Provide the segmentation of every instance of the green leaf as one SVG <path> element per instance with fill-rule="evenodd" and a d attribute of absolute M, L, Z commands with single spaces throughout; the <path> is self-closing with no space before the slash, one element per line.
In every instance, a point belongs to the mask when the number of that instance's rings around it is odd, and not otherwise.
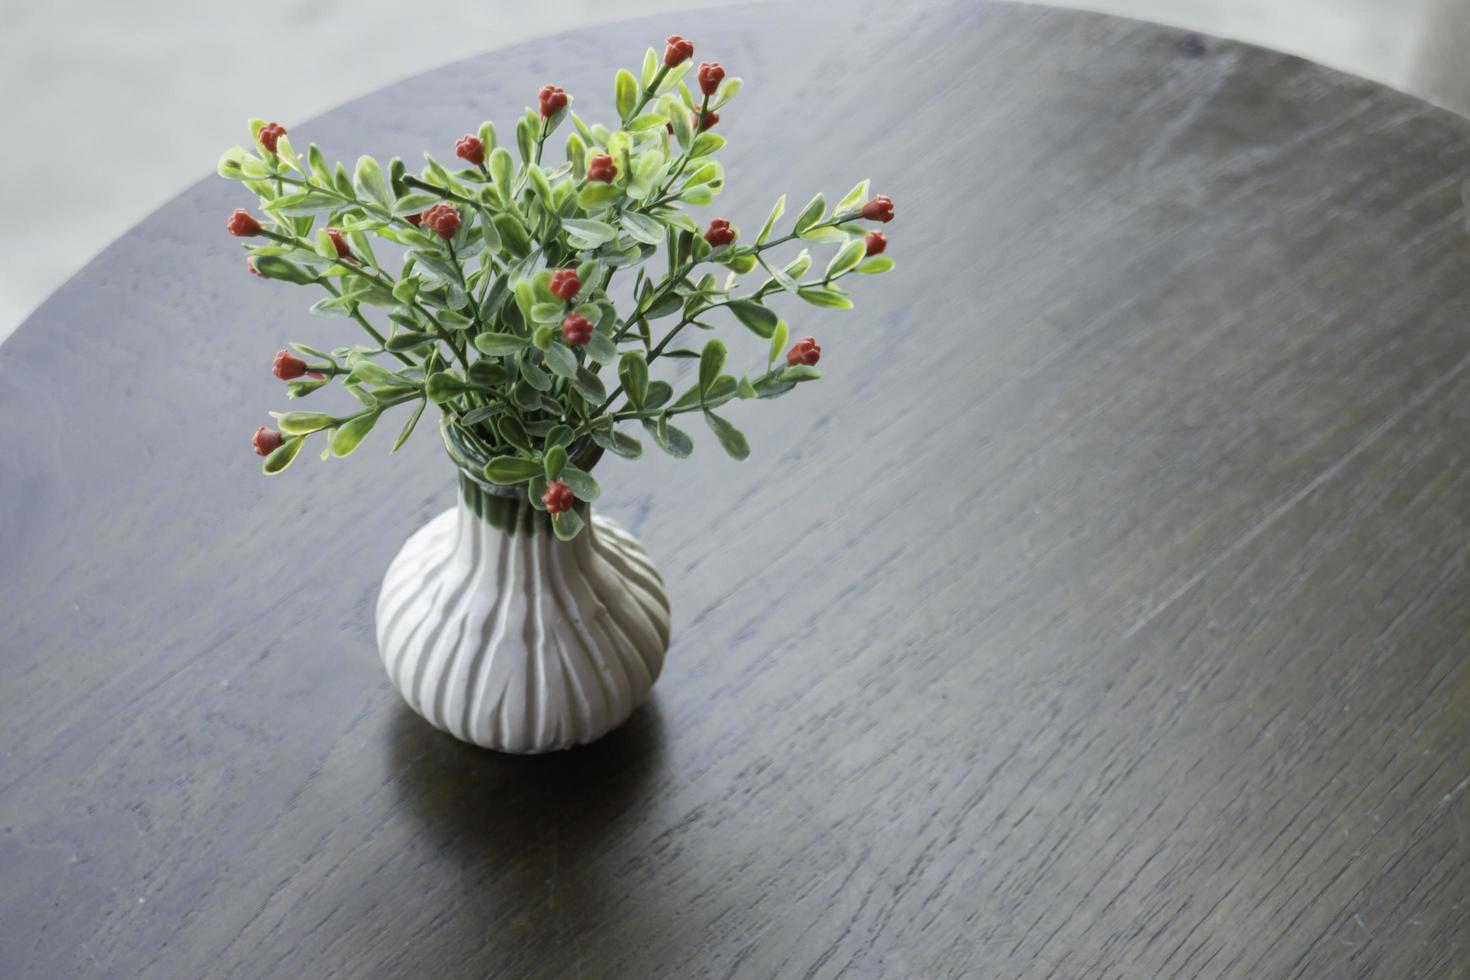
<path fill-rule="evenodd" d="M 594 332 L 586 343 L 585 348 L 589 357 L 601 363 L 609 363 L 617 359 L 618 355 L 617 349 L 613 341 L 607 336 L 600 332 Z"/>
<path fill-rule="evenodd" d="M 833 287 L 813 286 L 804 286 L 799 289 L 799 296 L 813 305 L 826 308 L 843 309 L 849 309 L 853 307 L 853 303 L 845 293 Z"/>
<path fill-rule="evenodd" d="M 812 366 L 801 364 L 787 366 L 781 370 L 780 380 L 795 382 L 807 381 L 820 379 L 822 375 L 821 371 Z"/>
<path fill-rule="evenodd" d="M 316 282 L 319 278 L 316 273 L 289 260 L 277 256 L 255 255 L 250 260 L 260 274 L 268 278 L 299 284 L 308 284 Z"/>
<path fill-rule="evenodd" d="M 565 447 L 573 442 L 574 432 L 568 425 L 558 424 L 547 433 L 544 442 L 547 451 L 556 446 Z"/>
<path fill-rule="evenodd" d="M 527 452 L 531 452 L 531 444 L 530 439 L 521 422 L 512 415 L 508 415 L 497 423 L 501 436 L 512 445 Z"/>
<path fill-rule="evenodd" d="M 708 184 L 684 189 L 679 196 L 680 201 L 696 206 L 704 206 L 713 202 L 714 194 Z"/>
<path fill-rule="evenodd" d="M 658 56 L 654 49 L 651 47 L 646 50 L 641 70 L 641 84 L 645 89 L 651 84 L 659 66 Z"/>
<path fill-rule="evenodd" d="M 486 464 L 483 471 L 485 478 L 498 485 L 514 485 L 526 482 L 543 474 L 543 466 L 533 461 L 511 456 L 497 456 Z"/>
<path fill-rule="evenodd" d="M 426 381 L 425 388 L 426 395 L 430 401 L 437 405 L 443 405 L 453 398 L 470 390 L 468 386 L 456 375 L 447 371 L 441 371 L 430 375 Z"/>
<path fill-rule="evenodd" d="M 412 190 L 399 197 L 392 207 L 392 211 L 395 216 L 400 216 L 419 213 L 433 206 L 441 200 L 439 196 L 424 191 Z"/>
<path fill-rule="evenodd" d="M 375 160 L 367 156 L 361 156 L 357 163 L 353 183 L 359 197 L 369 200 L 385 210 L 391 210 L 394 205 L 394 199 L 389 190 L 380 167 Z"/>
<path fill-rule="evenodd" d="M 486 356 L 496 357 L 512 355 L 518 353 L 527 347 L 528 343 L 526 339 L 518 336 L 502 333 L 482 333 L 475 337 L 474 344 L 476 349 Z"/>
<path fill-rule="evenodd" d="M 866 253 L 866 241 L 862 238 L 855 238 L 848 241 L 834 256 L 827 266 L 825 278 L 830 280 L 856 267 L 863 259 Z"/>
<path fill-rule="evenodd" d="M 563 229 L 574 239 L 573 245 L 581 249 L 592 249 L 613 240 L 617 234 L 617 230 L 611 225 L 601 221 L 586 219 L 564 218 L 561 223 Z M 661 241 L 661 234 L 657 240 Z"/>
<path fill-rule="evenodd" d="M 469 427 L 488 419 L 504 413 L 507 409 L 503 403 L 496 403 L 488 405 L 481 406 L 467 412 L 458 420 L 461 427 Z"/>
<path fill-rule="evenodd" d="M 704 414 L 707 423 L 716 436 L 724 450 L 735 460 L 745 460 L 750 454 L 749 444 L 743 433 L 727 420 L 707 410 Z"/>
<path fill-rule="evenodd" d="M 615 78 L 615 108 L 620 120 L 626 120 L 633 111 L 637 103 L 639 86 L 638 81 L 627 69 L 619 69 Z"/>
<path fill-rule="evenodd" d="M 591 503 L 596 500 L 600 494 L 600 487 L 590 474 L 573 466 L 566 466 L 560 470 L 560 479 L 570 488 L 577 499 Z"/>
<path fill-rule="evenodd" d="M 553 386 L 553 379 L 547 372 L 525 360 L 521 359 L 518 364 L 522 379 L 532 388 L 540 392 L 549 392 Z"/>
<path fill-rule="evenodd" d="M 729 308 L 741 323 L 762 338 L 771 338 L 779 319 L 776 313 L 757 301 L 748 299 L 736 299 L 729 302 Z"/>
<path fill-rule="evenodd" d="M 389 453 L 394 453 L 405 443 L 414 430 L 428 403 L 426 400 L 420 400 L 397 437 Z"/>
<path fill-rule="evenodd" d="M 294 460 L 299 453 L 305 441 L 305 435 L 299 435 L 287 439 L 267 456 L 262 463 L 262 470 L 267 475 L 275 475 L 285 470 Z"/>
<path fill-rule="evenodd" d="M 634 459 L 639 458 L 642 453 L 642 445 L 638 440 L 614 429 L 592 430 L 591 437 L 593 442 L 605 449 L 625 458 Z"/>
<path fill-rule="evenodd" d="M 560 343 L 552 342 L 543 352 L 544 361 L 554 374 L 567 379 L 575 378 L 578 368 L 578 362 L 575 354 L 567 347 Z"/>
<path fill-rule="evenodd" d="M 869 275 L 882 273 L 891 270 L 894 266 L 894 260 L 886 255 L 878 255 L 867 259 L 856 266 L 853 271 L 859 274 Z"/>
<path fill-rule="evenodd" d="M 548 450 L 545 455 L 543 461 L 545 476 L 548 481 L 556 480 L 561 473 L 567 462 L 567 452 L 563 446 L 555 446 Z"/>
<path fill-rule="evenodd" d="M 385 350 L 396 351 L 409 351 L 421 344 L 428 344 L 435 336 L 431 334 L 422 334 L 416 331 L 404 331 L 399 334 L 392 335 L 384 346 Z"/>
<path fill-rule="evenodd" d="M 622 226 L 634 240 L 645 244 L 658 245 L 662 243 L 664 238 L 664 229 L 661 223 L 648 215 L 633 211 L 627 211 L 622 215 L 621 222 Z"/>
<path fill-rule="evenodd" d="M 788 327 L 784 320 L 780 320 L 777 324 L 771 338 L 768 360 L 768 370 L 783 353 L 788 339 Z"/>
<path fill-rule="evenodd" d="M 696 137 L 690 151 L 691 158 L 697 158 L 713 154 L 723 147 L 726 143 L 725 137 L 712 132 L 703 132 Z"/>
<path fill-rule="evenodd" d="M 364 437 L 372 430 L 381 415 L 381 411 L 370 411 L 357 416 L 335 430 L 330 439 L 329 446 L 331 454 L 339 458 L 350 455 L 359 445 Z"/>
<path fill-rule="evenodd" d="M 636 408 L 640 408 L 644 403 L 648 387 L 648 367 L 644 354 L 640 351 L 633 350 L 623 354 L 619 364 L 619 377 L 629 401 Z"/>
<path fill-rule="evenodd" d="M 508 197 L 511 191 L 515 166 L 511 153 L 505 147 L 497 147 L 490 153 L 487 163 L 495 187 Z"/>
<path fill-rule="evenodd" d="M 667 403 L 673 397 L 673 389 L 667 382 L 660 380 L 651 380 L 648 385 L 648 390 L 644 405 L 645 409 L 656 409 Z"/>
<path fill-rule="evenodd" d="M 597 405 L 606 399 L 606 390 L 601 380 L 585 367 L 580 367 L 571 382 L 573 388 L 590 404 Z"/>
<path fill-rule="evenodd" d="M 531 240 L 525 228 L 515 216 L 508 213 L 502 212 L 494 216 L 493 223 L 507 252 L 519 258 L 529 254 L 531 250 Z"/>
<path fill-rule="evenodd" d="M 635 117 L 627 123 L 625 128 L 630 132 L 638 133 L 664 126 L 667 121 L 666 114 L 656 112 L 646 112 Z"/>
<path fill-rule="evenodd" d="M 663 451 L 677 458 L 686 458 L 693 452 L 693 442 L 689 435 L 668 422 L 668 415 L 660 417 L 657 421 L 645 420 L 643 424 L 654 441 Z"/>
<path fill-rule="evenodd" d="M 693 114 L 679 100 L 666 100 L 669 120 L 673 128 L 675 137 L 681 147 L 689 147 L 695 138 Z"/>
<path fill-rule="evenodd" d="M 869 192 L 870 180 L 864 179 L 843 197 L 834 209 L 834 214 L 844 214 L 858 207 L 861 203 L 866 201 Z"/>
<path fill-rule="evenodd" d="M 552 515 L 552 522 L 555 535 L 559 540 L 566 541 L 574 539 L 584 526 L 584 522 L 580 515 L 574 510 L 570 510 Z"/>
<path fill-rule="evenodd" d="M 281 432 L 287 435 L 305 435 L 337 424 L 337 417 L 326 413 L 301 411 L 290 411 L 277 416 L 277 425 Z"/>
<path fill-rule="evenodd" d="M 579 191 L 577 201 L 579 207 L 587 211 L 599 210 L 619 199 L 622 194 L 622 190 L 613 184 L 601 182 L 594 182 L 586 185 Z"/>
<path fill-rule="evenodd" d="M 795 222 L 794 231 L 798 234 L 802 233 L 821 220 L 825 212 L 825 200 L 823 194 L 819 193 L 802 209 Z"/>
<path fill-rule="evenodd" d="M 786 204 L 786 197 L 783 193 L 777 200 L 756 239 L 756 245 L 762 244 L 768 239 L 776 223 L 784 213 Z"/>
<path fill-rule="evenodd" d="M 727 351 L 725 344 L 718 339 L 711 339 L 705 346 L 700 360 L 699 375 L 699 388 L 702 393 L 707 392 L 719 376 L 726 359 Z"/>

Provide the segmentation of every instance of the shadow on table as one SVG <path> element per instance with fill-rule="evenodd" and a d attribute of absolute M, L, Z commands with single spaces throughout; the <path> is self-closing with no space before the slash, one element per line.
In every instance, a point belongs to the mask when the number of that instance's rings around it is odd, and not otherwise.
<path fill-rule="evenodd" d="M 639 797 L 660 766 L 663 744 L 662 724 L 655 699 L 641 708 L 623 725 L 593 744 L 537 756 L 506 755 L 468 745 L 434 728 L 402 704 L 390 724 L 387 740 L 392 779 L 426 831 L 448 845 L 474 848 L 474 841 L 493 831 L 494 837 L 486 846 L 516 846 L 554 826 L 565 834 L 583 831 L 599 834 Z"/>
<path fill-rule="evenodd" d="M 664 746 L 663 726 L 655 700 L 641 708 L 623 726 L 591 745 L 541 756 L 503 755 L 457 742 L 400 704 L 386 730 L 385 775 L 390 789 L 398 798 L 392 810 L 412 822 L 410 838 L 416 841 L 405 887 L 437 893 L 447 913 L 436 921 L 436 941 L 470 956 L 491 957 L 511 975 L 554 975 L 575 965 L 562 957 L 587 955 L 597 944 L 588 931 L 617 903 L 633 901 L 644 909 L 659 899 L 648 891 L 648 868 L 629 863 L 628 855 L 643 853 L 659 822 L 660 796 L 656 790 Z"/>

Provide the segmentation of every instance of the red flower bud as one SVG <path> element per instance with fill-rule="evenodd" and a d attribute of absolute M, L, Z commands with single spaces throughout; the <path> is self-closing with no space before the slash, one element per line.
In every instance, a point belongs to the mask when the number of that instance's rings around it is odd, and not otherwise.
<path fill-rule="evenodd" d="M 883 195 L 878 195 L 864 205 L 861 212 L 863 218 L 886 223 L 892 220 L 894 216 L 894 203 L 890 197 Z"/>
<path fill-rule="evenodd" d="M 588 342 L 593 332 L 593 325 L 589 318 L 583 314 L 573 313 L 564 319 L 561 326 L 562 333 L 568 345 L 577 346 Z"/>
<path fill-rule="evenodd" d="M 551 275 L 548 285 L 549 291 L 554 295 L 563 300 L 571 300 L 581 288 L 581 283 L 575 270 L 563 268 L 555 270 Z"/>
<path fill-rule="evenodd" d="M 702 132 L 711 128 L 718 123 L 720 119 L 720 115 L 712 110 L 706 110 L 700 114 L 698 130 Z"/>
<path fill-rule="evenodd" d="M 257 455 L 267 456 L 284 443 L 284 438 L 280 432 L 262 426 L 254 434 L 252 438 L 252 444 Z"/>
<path fill-rule="evenodd" d="M 483 164 L 484 158 L 483 144 L 477 136 L 467 134 L 458 140 L 455 148 L 456 156 L 476 166 Z"/>
<path fill-rule="evenodd" d="M 813 337 L 808 336 L 797 341 L 786 355 L 788 364 L 794 366 L 799 364 L 813 366 L 818 363 L 822 349 L 815 342 Z"/>
<path fill-rule="evenodd" d="M 340 231 L 334 228 L 327 228 L 326 233 L 333 244 L 339 258 L 347 258 L 351 254 L 349 246 Z"/>
<path fill-rule="evenodd" d="M 719 63 L 707 63 L 702 63 L 698 68 L 697 77 L 702 93 L 707 96 L 714 96 L 725 76 L 725 71 Z"/>
<path fill-rule="evenodd" d="M 575 501 L 575 497 L 572 490 L 561 480 L 557 480 L 550 483 L 541 498 L 549 513 L 554 514 L 563 513 L 571 509 Z"/>
<path fill-rule="evenodd" d="M 667 44 L 664 56 L 664 64 L 668 67 L 674 67 L 691 58 L 694 53 L 694 46 L 692 42 L 678 35 L 672 35 L 667 38 Z"/>
<path fill-rule="evenodd" d="M 459 213 L 449 204 L 441 202 L 434 205 L 419 215 L 421 225 L 427 227 L 446 240 L 453 238 L 461 223 Z"/>
<path fill-rule="evenodd" d="M 259 271 L 254 264 L 252 259 L 247 258 L 246 263 L 248 271 L 253 275 L 260 278 L 265 279 L 269 278 Z"/>
<path fill-rule="evenodd" d="M 421 212 L 416 214 L 412 214 L 404 216 L 404 220 L 415 227 L 421 226 L 424 213 Z"/>
<path fill-rule="evenodd" d="M 307 373 L 307 364 L 301 359 L 292 355 L 288 350 L 282 349 L 275 356 L 273 364 L 273 373 L 279 380 L 293 380 L 302 376 Z"/>
<path fill-rule="evenodd" d="M 231 216 L 227 223 L 227 229 L 230 234 L 237 237 L 250 237 L 259 235 L 262 229 L 258 221 L 248 212 L 242 209 L 236 209 Z"/>
<path fill-rule="evenodd" d="M 285 128 L 274 122 L 269 122 L 257 133 L 257 140 L 267 151 L 273 154 L 276 152 L 279 138 L 288 132 Z"/>
<path fill-rule="evenodd" d="M 704 235 L 705 240 L 712 246 L 717 247 L 730 244 L 736 239 L 737 232 L 726 219 L 714 219 L 710 223 Z"/>
<path fill-rule="evenodd" d="M 548 118 L 567 106 L 569 101 L 565 91 L 559 87 L 552 85 L 545 85 L 538 94 L 541 117 Z"/>
<path fill-rule="evenodd" d="M 611 182 L 616 177 L 617 169 L 612 157 L 606 154 L 597 154 L 590 158 L 587 165 L 587 179 L 591 181 L 604 182 Z"/>
<path fill-rule="evenodd" d="M 886 250 L 887 242 L 885 237 L 882 232 L 876 230 L 869 233 L 865 239 L 866 247 L 865 256 L 871 256 L 881 254 Z"/>

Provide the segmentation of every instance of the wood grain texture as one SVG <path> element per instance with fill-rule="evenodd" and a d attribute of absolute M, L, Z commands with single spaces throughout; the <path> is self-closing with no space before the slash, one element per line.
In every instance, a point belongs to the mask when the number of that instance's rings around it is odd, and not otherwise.
<path fill-rule="evenodd" d="M 867 0 L 718 12 L 570 35 L 443 68 L 291 128 L 335 157 L 441 149 L 484 117 L 507 120 L 552 78 L 594 117 L 610 108 L 612 69 L 676 29 L 749 83 L 723 121 L 732 185 L 717 212 L 753 228 L 776 192 L 841 194 L 861 174 L 898 201 L 892 279 L 862 286 L 855 315 L 792 308 L 793 330 L 820 338 L 828 378 L 778 404 L 741 407 L 755 456 L 733 464 L 706 437 L 691 460 L 604 461 L 602 507 L 640 537 L 668 580 L 675 635 L 653 702 L 603 743 L 550 758 L 504 758 L 457 744 L 410 713 L 381 674 L 371 616 L 381 572 L 406 535 L 453 500 L 452 470 L 430 437 L 385 460 L 386 437 L 347 462 L 302 461 L 280 480 L 262 480 L 246 439 L 280 395 L 266 367 L 282 340 L 347 341 L 336 322 L 307 317 L 302 292 L 250 278 L 222 226 L 239 190 L 214 178 L 188 190 L 103 253 L 0 348 L 0 870 L 0 977 L 1464 977 L 1470 969 L 1470 328 L 1470 265 L 1458 195 L 1470 124 L 1400 94 L 1285 56 L 1101 16 L 957 1 L 925 9 Z"/>

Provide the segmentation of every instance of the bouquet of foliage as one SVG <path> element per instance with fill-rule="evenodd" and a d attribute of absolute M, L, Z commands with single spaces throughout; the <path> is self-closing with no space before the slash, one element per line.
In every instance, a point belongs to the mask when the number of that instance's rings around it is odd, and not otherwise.
<path fill-rule="evenodd" d="M 278 123 L 251 122 L 254 151 L 236 147 L 223 154 L 217 170 L 256 193 L 264 220 L 237 209 L 227 224 L 231 235 L 265 241 L 247 246 L 249 270 L 260 277 L 321 288 L 326 294 L 310 311 L 355 320 L 372 343 L 328 352 L 299 343 L 275 356 L 274 371 L 296 399 L 337 379 L 361 407 L 346 414 L 309 411 L 274 413 L 278 429 L 260 428 L 253 440 L 268 475 L 285 470 L 315 433 L 324 436 L 323 458 L 349 455 L 392 408 L 409 412 L 392 449 L 406 441 L 429 402 L 442 412 L 441 431 L 450 456 L 477 479 L 505 486 L 525 485 L 531 505 L 550 513 L 557 536 L 569 540 L 584 526 L 574 502 L 595 500 L 599 488 L 587 469 L 603 449 L 634 459 L 643 445 L 619 426 L 637 422 L 660 449 L 677 457 L 689 456 L 693 442 L 674 417 L 698 412 L 731 457 L 747 457 L 748 441 L 718 410 L 732 399 L 774 399 L 817 377 L 821 348 L 808 336 L 787 349 L 789 327 L 769 303 L 784 293 L 817 307 L 844 309 L 854 305 L 839 279 L 891 269 L 884 236 L 856 222 L 892 220 L 893 202 L 860 183 L 830 210 L 819 193 L 797 215 L 789 233 L 777 235 L 784 195 L 748 244 L 728 220 L 715 218 L 702 229 L 683 207 L 709 205 L 725 184 L 717 154 L 726 140 L 712 129 L 742 84 L 716 63 L 700 63 L 689 88 L 693 43 L 674 35 L 661 58 L 650 48 L 638 77 L 622 69 L 615 76 L 616 128 L 582 121 L 564 90 L 548 84 L 515 127 L 515 153 L 500 144 L 490 122 L 458 140 L 454 151 L 464 166 L 452 170 L 431 157 L 416 176 L 397 158 L 384 167 L 370 157 L 330 168 L 315 144 L 299 155 Z M 767 343 L 761 369 L 738 377 L 726 372 L 727 347 L 717 338 L 696 347 L 674 345 L 690 326 L 710 331 L 720 309 Z M 649 374 L 656 360 L 697 359 L 694 382 L 683 392 Z M 819 275 L 807 250 L 780 262 L 772 250 L 796 239 L 835 248 Z M 544 162 L 544 144 L 569 120 L 563 164 Z M 622 303 L 614 303 L 611 284 L 621 274 Z M 662 245 L 666 260 L 656 272 L 650 263 Z M 374 251 L 383 241 L 398 247 L 390 257 Z M 742 289 L 742 278 L 754 273 L 760 282 Z"/>

